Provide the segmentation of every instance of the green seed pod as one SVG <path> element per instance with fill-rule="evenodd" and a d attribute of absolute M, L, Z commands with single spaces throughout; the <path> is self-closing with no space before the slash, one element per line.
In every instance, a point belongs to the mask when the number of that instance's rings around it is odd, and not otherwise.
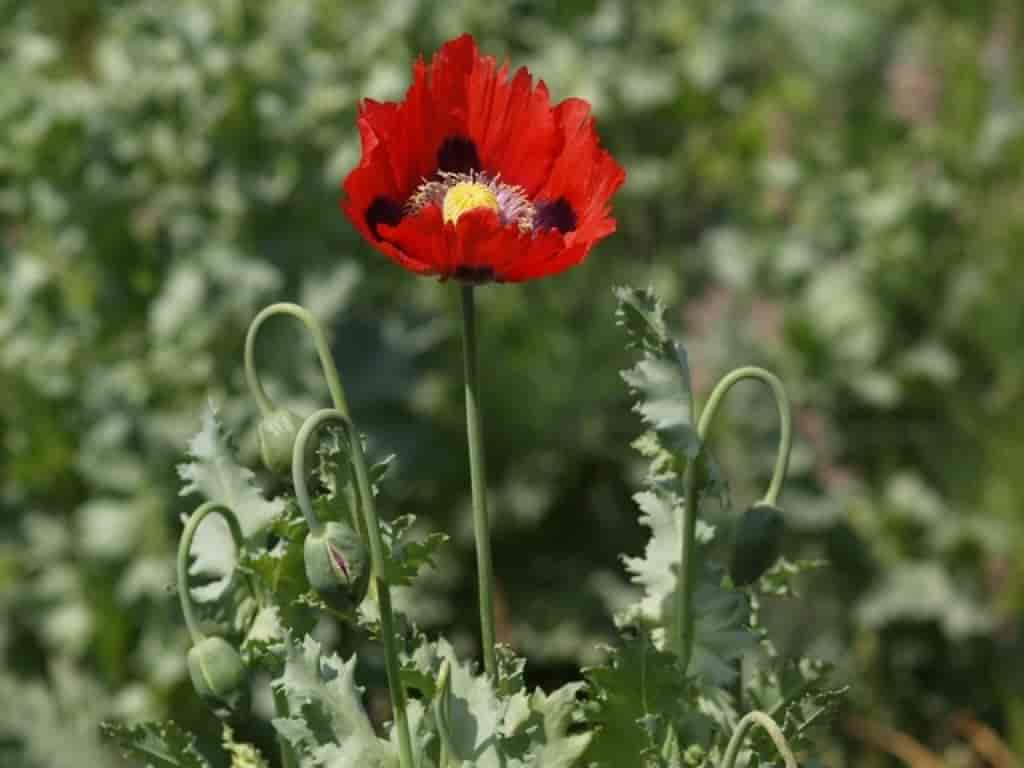
<path fill-rule="evenodd" d="M 730 575 L 734 584 L 738 586 L 744 586 L 755 582 L 777 560 L 781 553 L 785 524 L 781 511 L 774 506 L 760 501 L 747 509 L 741 519 L 734 538 L 732 559 L 730 565 Z"/>
<path fill-rule="evenodd" d="M 293 448 L 297 433 L 303 421 L 295 414 L 288 410 L 279 408 L 262 418 L 258 428 L 258 435 L 262 460 L 267 469 L 278 474 L 288 474 L 291 470 Z"/>
<path fill-rule="evenodd" d="M 306 574 L 310 584 L 330 606 L 341 612 L 348 612 L 355 609 L 362 601 L 368 589 L 371 570 L 365 545 L 358 534 L 347 524 L 333 521 L 327 523 L 322 531 L 317 534 L 311 533 L 307 536 L 304 546 L 304 557 Z"/>
<path fill-rule="evenodd" d="M 211 708 L 218 717 L 226 717 L 233 711 L 246 708 L 249 695 L 248 672 L 238 652 L 222 638 L 214 636 L 204 639 L 190 649 L 187 658 L 187 664 L 193 685 L 197 693 Z"/>

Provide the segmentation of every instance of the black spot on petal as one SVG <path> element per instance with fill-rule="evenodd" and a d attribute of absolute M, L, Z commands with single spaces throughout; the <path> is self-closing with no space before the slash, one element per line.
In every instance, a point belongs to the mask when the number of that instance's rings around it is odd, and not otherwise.
<path fill-rule="evenodd" d="M 365 221 L 376 239 L 381 239 L 378 229 L 378 225 L 383 223 L 392 226 L 398 225 L 403 216 L 402 207 L 395 201 L 385 196 L 377 196 L 367 209 L 365 215 Z"/>
<path fill-rule="evenodd" d="M 564 234 L 575 230 L 577 223 L 577 217 L 571 206 L 563 196 L 555 200 L 538 204 L 534 220 L 534 228 L 539 230 L 546 229 L 556 229 Z"/>
<path fill-rule="evenodd" d="M 458 173 L 467 173 L 481 170 L 481 165 L 475 144 L 469 139 L 461 136 L 450 136 L 443 141 L 437 153 L 438 170 L 443 172 Z"/>

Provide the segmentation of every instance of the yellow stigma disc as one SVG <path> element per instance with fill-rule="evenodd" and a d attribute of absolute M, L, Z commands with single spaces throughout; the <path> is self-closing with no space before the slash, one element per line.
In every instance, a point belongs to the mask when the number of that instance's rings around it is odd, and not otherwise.
<path fill-rule="evenodd" d="M 486 185 L 475 182 L 459 182 L 453 186 L 446 192 L 443 202 L 443 219 L 445 223 L 455 223 L 461 215 L 467 211 L 479 208 L 485 208 L 495 211 L 499 209 L 497 198 L 493 191 Z"/>

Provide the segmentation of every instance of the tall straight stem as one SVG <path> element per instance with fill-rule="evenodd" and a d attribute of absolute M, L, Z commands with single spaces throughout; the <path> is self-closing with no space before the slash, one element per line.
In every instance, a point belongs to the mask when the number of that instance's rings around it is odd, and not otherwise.
<path fill-rule="evenodd" d="M 492 679 L 497 677 L 495 618 L 493 601 L 494 583 L 486 490 L 486 479 L 482 421 L 480 409 L 474 286 L 462 285 L 461 293 L 466 419 L 475 543 L 477 560 L 479 602 L 482 645 L 485 671 Z"/>
<path fill-rule="evenodd" d="M 292 747 L 282 735 L 278 734 L 277 739 L 278 739 L 282 768 L 299 768 L 298 760 Z M 289 715 L 289 708 L 286 696 L 282 691 L 275 690 L 273 694 L 275 709 L 275 713 L 278 718 L 287 718 Z"/>
<path fill-rule="evenodd" d="M 361 498 L 372 558 L 383 639 L 385 648 L 385 664 L 389 685 L 395 726 L 398 736 L 401 768 L 413 768 L 414 763 L 406 707 L 406 698 L 401 676 L 390 589 L 384 574 L 385 562 L 384 551 L 372 488 L 361 443 L 361 435 L 349 424 L 349 441 L 351 446 L 358 491 Z"/>
<path fill-rule="evenodd" d="M 680 573 L 681 584 L 676 594 L 675 629 L 674 635 L 679 641 L 678 654 L 680 658 L 680 666 L 685 674 L 691 659 L 694 643 L 694 598 L 696 583 L 696 525 L 698 517 L 698 498 L 697 485 L 700 456 L 689 461 L 684 473 L 684 504 L 679 532 L 678 548 L 681 554 Z"/>

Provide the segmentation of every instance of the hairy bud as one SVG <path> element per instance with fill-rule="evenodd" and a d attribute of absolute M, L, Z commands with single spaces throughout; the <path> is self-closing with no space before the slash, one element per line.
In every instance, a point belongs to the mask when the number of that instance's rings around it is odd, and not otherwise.
<path fill-rule="evenodd" d="M 304 546 L 304 556 L 306 575 L 311 585 L 330 606 L 342 612 L 349 612 L 361 603 L 367 592 L 370 576 L 370 567 L 366 548 L 360 537 L 349 525 L 339 522 L 329 522 L 320 533 L 307 535 Z"/>
<path fill-rule="evenodd" d="M 262 460 L 267 469 L 278 474 L 288 474 L 291 470 L 293 449 L 297 433 L 302 424 L 302 419 L 289 410 L 279 408 L 262 418 L 258 428 L 258 435 Z"/>
<path fill-rule="evenodd" d="M 225 717 L 232 711 L 245 708 L 248 702 L 249 690 L 247 670 L 238 652 L 222 638 L 214 636 L 204 639 L 190 649 L 187 658 L 187 664 L 194 689 L 219 717 Z"/>
<path fill-rule="evenodd" d="M 735 535 L 730 570 L 730 575 L 734 584 L 744 586 L 752 583 L 761 577 L 764 573 L 780 557 L 785 527 L 784 518 L 780 510 L 772 505 L 761 502 L 753 505 L 744 512 Z"/>

